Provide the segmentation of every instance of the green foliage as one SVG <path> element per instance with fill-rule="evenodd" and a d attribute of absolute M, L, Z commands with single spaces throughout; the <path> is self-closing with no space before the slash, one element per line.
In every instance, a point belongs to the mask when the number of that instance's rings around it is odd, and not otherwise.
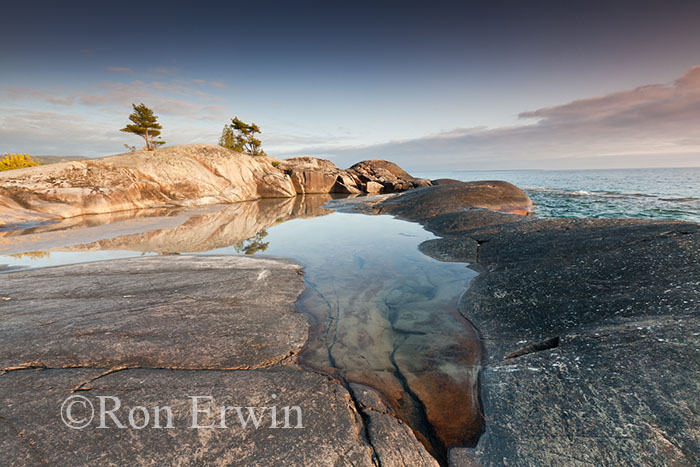
<path fill-rule="evenodd" d="M 252 255 L 259 252 L 263 252 L 269 247 L 269 242 L 264 242 L 263 239 L 268 235 L 267 231 L 263 229 L 254 236 L 244 241 L 241 241 L 234 245 L 234 249 L 239 253 L 243 253 L 247 255 Z"/>
<path fill-rule="evenodd" d="M 243 152 L 243 147 L 237 144 L 234 133 L 232 129 L 229 125 L 224 125 L 221 136 L 219 140 L 219 145 L 225 148 L 233 150 L 237 152 Z"/>
<path fill-rule="evenodd" d="M 255 137 L 255 135 L 261 133 L 260 129 L 255 123 L 246 124 L 236 117 L 232 119 L 231 124 L 224 127 L 219 143 L 222 146 L 235 151 L 245 153 L 251 156 L 264 156 L 265 154 L 261 147 L 261 140 Z"/>
<path fill-rule="evenodd" d="M 165 141 L 155 139 L 160 136 L 162 127 L 157 121 L 157 118 L 151 109 L 142 103 L 138 105 L 132 104 L 134 111 L 128 118 L 133 123 L 128 125 L 119 131 L 135 134 L 144 138 L 146 145 L 145 149 L 149 150 L 153 150 L 158 146 L 165 144 Z"/>
<path fill-rule="evenodd" d="M 274 161 L 271 163 L 273 167 L 278 167 L 280 165 L 280 161 Z"/>
<path fill-rule="evenodd" d="M 17 169 L 35 166 L 39 165 L 39 162 L 35 161 L 27 154 L 6 154 L 0 161 L 0 171 L 3 171 Z"/>

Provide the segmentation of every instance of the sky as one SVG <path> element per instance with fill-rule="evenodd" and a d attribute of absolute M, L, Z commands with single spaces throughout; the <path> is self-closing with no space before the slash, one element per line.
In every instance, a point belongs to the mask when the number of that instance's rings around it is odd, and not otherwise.
<path fill-rule="evenodd" d="M 4 38 L 0 45 L 0 152 L 96 157 L 124 152 L 124 145 L 143 145 L 137 136 L 118 132 L 127 122 L 132 103 L 146 103 L 159 117 L 167 144 L 216 143 L 224 125 L 234 117 L 260 125 L 264 150 L 271 156 L 313 155 L 330 159 L 343 168 L 365 158 L 389 158 L 410 171 L 441 170 L 546 169 L 700 166 L 700 1 L 571 1 L 505 0 L 446 2 L 327 2 L 133 2 L 126 0 L 118 2 L 5 2 L 2 9 Z"/>

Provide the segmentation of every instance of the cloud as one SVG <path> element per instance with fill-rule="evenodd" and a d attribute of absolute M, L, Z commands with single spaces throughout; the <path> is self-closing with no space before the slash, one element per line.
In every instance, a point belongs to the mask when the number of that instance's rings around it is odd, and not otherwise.
<path fill-rule="evenodd" d="M 493 128 L 481 127 L 461 128 L 409 140 L 394 140 L 370 146 L 349 145 L 354 139 L 342 128 L 327 134 L 294 127 L 293 122 L 267 123 L 263 137 L 264 145 L 268 153 L 287 156 L 309 154 L 333 159 L 338 165 L 347 166 L 361 159 L 382 158 L 394 160 L 409 170 L 419 171 L 526 168 L 579 168 L 635 166 L 700 165 L 700 67 L 694 67 L 673 82 L 645 86 L 520 113 L 521 125 Z M 169 144 L 193 142 L 215 142 L 221 127 L 231 117 L 230 110 L 223 106 L 221 97 L 207 87 L 219 87 L 211 81 L 163 75 L 157 80 L 108 81 L 87 89 L 34 89 L 15 87 L 0 88 L 0 100 L 6 108 L 0 109 L 0 150 L 69 154 L 109 154 L 121 150 L 125 138 L 118 131 L 131 109 L 131 103 L 143 102 L 155 110 L 167 130 L 165 137 Z"/>
<path fill-rule="evenodd" d="M 169 144 L 183 144 L 195 142 L 215 143 L 218 139 L 219 125 L 229 118 L 226 108 L 222 106 L 220 97 L 193 87 L 191 80 L 165 77 L 157 81 L 107 81 L 85 89 L 68 90 L 64 88 L 36 89 L 13 87 L 0 88 L 0 101 L 4 107 L 0 109 L 0 152 L 15 151 L 43 154 L 85 155 L 89 156 L 114 154 L 123 150 L 123 143 L 134 143 L 129 135 L 119 132 L 119 128 L 123 127 L 131 110 L 131 104 L 143 102 L 154 110 L 165 129 L 164 136 Z"/>
<path fill-rule="evenodd" d="M 56 105 L 68 106 L 76 104 L 91 107 L 101 108 L 106 112 L 122 112 L 126 109 L 130 109 L 132 103 L 144 102 L 151 107 L 158 113 L 187 116 L 194 120 L 201 119 L 206 120 L 226 118 L 226 109 L 219 104 L 220 99 L 216 96 L 189 87 L 178 82 L 166 82 L 158 81 L 146 82 L 139 80 L 128 82 L 105 82 L 91 89 L 76 91 L 68 91 L 64 89 L 33 89 L 13 87 L 0 88 L 0 96 L 9 100 L 20 101 L 41 101 Z M 27 108 L 36 108 L 36 105 L 28 105 Z"/>
<path fill-rule="evenodd" d="M 105 145 L 120 149 L 123 138 L 110 126 L 106 124 L 92 121 L 82 117 L 65 113 L 33 111 L 23 111 L 7 108 L 0 108 L 0 140 L 2 144 L 1 152 L 29 152 L 36 155 L 46 155 L 55 154 L 72 155 L 103 154 Z"/>
<path fill-rule="evenodd" d="M 296 153 L 334 155 L 344 162 L 370 157 L 381 157 L 403 162 L 406 166 L 426 170 L 437 167 L 461 170 L 495 168 L 576 168 L 610 166 L 663 166 L 667 160 L 676 165 L 700 165 L 700 66 L 692 68 L 672 83 L 649 85 L 592 98 L 577 100 L 566 104 L 523 112 L 519 116 L 524 125 L 500 128 L 457 128 L 451 131 L 410 140 L 389 142 L 365 147 L 314 147 Z"/>
<path fill-rule="evenodd" d="M 32 89 L 11 87 L 0 89 L 0 96 L 1 96 L 9 100 L 17 100 L 28 99 L 41 100 L 50 103 L 60 105 L 71 105 L 75 100 L 70 96 L 58 96 L 56 91 L 37 89 Z"/>

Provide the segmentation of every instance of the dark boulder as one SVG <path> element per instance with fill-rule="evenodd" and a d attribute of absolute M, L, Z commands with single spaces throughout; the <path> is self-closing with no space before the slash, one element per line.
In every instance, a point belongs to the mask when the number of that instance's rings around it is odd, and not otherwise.
<path fill-rule="evenodd" d="M 517 187 L 509 183 L 501 181 L 458 182 L 435 186 L 429 189 L 418 190 L 402 194 L 381 203 L 379 207 L 382 212 L 390 212 L 410 220 L 420 220 L 434 217 L 443 214 L 463 211 L 470 208 L 483 208 L 510 213 L 525 214 L 532 210 L 533 204 L 527 195 Z"/>

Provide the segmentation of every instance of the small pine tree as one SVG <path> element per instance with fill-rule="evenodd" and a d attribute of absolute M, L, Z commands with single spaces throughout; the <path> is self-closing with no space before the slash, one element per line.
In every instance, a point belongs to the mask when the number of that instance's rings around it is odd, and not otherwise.
<path fill-rule="evenodd" d="M 237 145 L 235 136 L 232 129 L 229 125 L 225 125 L 222 131 L 221 136 L 219 140 L 219 145 L 225 148 L 233 150 L 239 152 L 243 152 L 243 146 Z"/>
<path fill-rule="evenodd" d="M 6 154 L 0 161 L 0 171 L 3 171 L 17 169 L 35 166 L 39 165 L 39 162 L 35 161 L 27 154 Z"/>
<path fill-rule="evenodd" d="M 157 122 L 157 118 L 151 109 L 142 103 L 138 105 L 132 104 L 134 111 L 128 118 L 133 124 L 127 124 L 125 128 L 119 130 L 123 132 L 133 133 L 144 138 L 147 150 L 152 151 L 158 146 L 165 144 L 165 141 L 154 139 L 160 137 L 162 126 Z"/>
<path fill-rule="evenodd" d="M 261 133 L 260 129 L 255 123 L 247 124 L 235 117 L 230 125 L 225 126 L 220 139 L 220 145 L 226 147 L 235 151 L 245 153 L 251 156 L 266 156 L 265 152 L 261 149 L 261 140 L 256 138 L 255 135 Z"/>

